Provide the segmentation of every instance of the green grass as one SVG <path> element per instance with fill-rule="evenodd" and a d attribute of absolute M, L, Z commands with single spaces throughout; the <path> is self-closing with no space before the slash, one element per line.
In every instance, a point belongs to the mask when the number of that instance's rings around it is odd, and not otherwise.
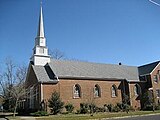
<path fill-rule="evenodd" d="M 92 116 L 89 114 L 70 114 L 62 115 L 64 114 L 58 115 L 53 115 L 41 117 L 36 117 L 36 120 L 88 120 L 88 119 L 92 120 L 106 118 L 120 117 L 129 116 L 141 115 L 154 114 L 159 113 L 160 115 L 160 110 L 158 111 L 154 111 L 156 112 L 150 111 L 141 111 L 129 112 L 128 114 L 125 112 L 109 113 L 105 112 L 107 113 L 97 113 L 96 115 L 96 113 Z M 21 120 L 20 116 L 15 117 L 10 116 L 6 118 L 9 118 L 9 120 Z"/>
<path fill-rule="evenodd" d="M 44 117 L 36 117 L 36 120 L 81 120 L 96 119 L 109 118 L 118 117 L 131 116 L 138 115 L 142 115 L 151 114 L 160 113 L 160 111 L 154 111 L 156 112 L 150 111 L 138 111 L 134 112 L 129 112 L 128 114 L 124 112 L 112 113 L 97 113 L 96 115 L 96 113 L 92 116 L 89 115 L 91 114 L 81 114 L 75 115 L 77 114 L 60 115 L 52 115 Z"/>

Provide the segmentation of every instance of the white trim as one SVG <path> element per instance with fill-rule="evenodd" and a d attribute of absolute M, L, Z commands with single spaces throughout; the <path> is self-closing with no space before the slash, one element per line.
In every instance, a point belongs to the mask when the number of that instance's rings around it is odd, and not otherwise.
<path fill-rule="evenodd" d="M 160 61 L 157 66 L 154 68 L 150 74 L 151 75 L 156 68 L 160 65 Z"/>

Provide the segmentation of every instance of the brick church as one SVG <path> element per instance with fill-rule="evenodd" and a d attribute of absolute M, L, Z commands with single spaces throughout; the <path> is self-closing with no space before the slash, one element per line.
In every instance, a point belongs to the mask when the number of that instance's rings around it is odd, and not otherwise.
<path fill-rule="evenodd" d="M 138 67 L 136 66 L 128 66 L 120 64 L 119 65 L 111 64 L 107 64 L 87 62 L 76 61 L 66 60 L 59 60 L 53 59 L 49 56 L 48 51 L 46 44 L 46 40 L 44 32 L 43 19 L 42 7 L 41 5 L 39 20 L 37 36 L 35 39 L 35 45 L 33 49 L 33 54 L 30 60 L 27 76 L 25 84 L 26 84 L 26 89 L 28 90 L 27 95 L 26 104 L 26 108 L 38 110 L 41 109 L 42 104 L 47 111 L 47 105 L 48 100 L 53 92 L 56 91 L 60 94 L 60 97 L 65 104 L 70 103 L 74 105 L 75 109 L 79 109 L 81 103 L 94 102 L 97 106 L 101 107 L 105 104 L 114 104 L 118 103 L 123 102 L 125 95 L 131 100 L 127 103 L 135 109 L 141 109 L 145 105 L 141 103 L 141 95 L 147 91 L 151 91 L 150 92 L 155 99 L 156 104 L 158 104 L 160 99 L 160 61 L 159 61 Z"/>

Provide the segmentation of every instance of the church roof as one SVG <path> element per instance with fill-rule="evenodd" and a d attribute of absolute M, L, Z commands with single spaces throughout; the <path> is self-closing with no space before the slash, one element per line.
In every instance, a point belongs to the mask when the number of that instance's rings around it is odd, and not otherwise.
<path fill-rule="evenodd" d="M 50 81 L 50 79 L 46 71 L 44 66 L 38 66 L 32 65 L 34 71 L 36 75 L 38 81 L 43 81 L 41 82 Z"/>
<path fill-rule="evenodd" d="M 64 60 L 59 60 L 51 59 L 51 62 L 47 65 L 43 67 L 43 66 L 33 66 L 35 73 L 39 81 L 46 82 L 48 82 L 54 80 L 55 76 L 59 78 L 67 78 L 87 79 L 91 79 L 96 80 L 94 79 L 100 80 L 98 79 L 109 80 L 120 80 L 125 79 L 129 81 L 139 81 L 138 70 L 138 68 L 133 66 L 120 65 L 108 64 L 95 63 L 87 62 L 76 61 Z M 52 74 L 54 75 L 51 75 Z"/>
<path fill-rule="evenodd" d="M 138 67 L 139 73 L 139 75 L 146 75 L 151 73 L 154 69 L 160 62 L 160 61 L 156 61 L 158 62 L 155 62 L 148 64 Z"/>

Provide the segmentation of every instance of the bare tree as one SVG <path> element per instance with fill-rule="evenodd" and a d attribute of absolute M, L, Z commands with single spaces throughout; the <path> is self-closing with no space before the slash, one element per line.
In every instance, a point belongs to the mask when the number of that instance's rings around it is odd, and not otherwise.
<path fill-rule="evenodd" d="M 17 66 L 13 63 L 13 60 L 9 59 L 7 59 L 5 64 L 6 68 L 6 69 L 3 73 L 2 75 L 1 73 L 0 80 L 1 78 L 0 85 L 2 90 L 1 93 L 3 96 L 3 97 L 5 100 L 6 109 L 10 110 L 13 109 L 13 115 L 15 116 L 16 111 L 18 104 L 19 101 L 23 98 L 24 98 L 25 94 L 25 87 L 24 83 L 26 76 L 27 71 L 27 67 L 25 65 Z"/>
<path fill-rule="evenodd" d="M 20 66 L 19 66 L 16 71 L 16 83 L 12 88 L 11 90 L 12 96 L 15 100 L 14 113 L 14 117 L 17 109 L 18 103 L 18 102 L 24 99 L 26 94 L 25 85 L 25 80 L 27 72 L 27 67 L 24 65 Z"/>
<path fill-rule="evenodd" d="M 15 70 L 15 66 L 13 62 L 10 58 L 8 58 L 5 60 L 5 64 L 6 68 L 5 70 L 1 75 L 1 82 L 0 80 L 1 90 L 2 90 L 1 93 L 3 96 L 5 100 L 4 107 L 4 108 L 11 109 L 12 105 L 11 103 L 10 105 L 10 100 L 8 99 L 12 96 L 11 95 L 10 91 L 7 91 L 11 89 L 14 83 L 15 79 L 15 74 L 14 76 Z"/>
<path fill-rule="evenodd" d="M 63 52 L 58 49 L 53 49 L 55 50 L 49 50 L 49 54 L 50 54 L 52 58 L 59 59 L 65 59 L 65 55 L 64 52 Z"/>

